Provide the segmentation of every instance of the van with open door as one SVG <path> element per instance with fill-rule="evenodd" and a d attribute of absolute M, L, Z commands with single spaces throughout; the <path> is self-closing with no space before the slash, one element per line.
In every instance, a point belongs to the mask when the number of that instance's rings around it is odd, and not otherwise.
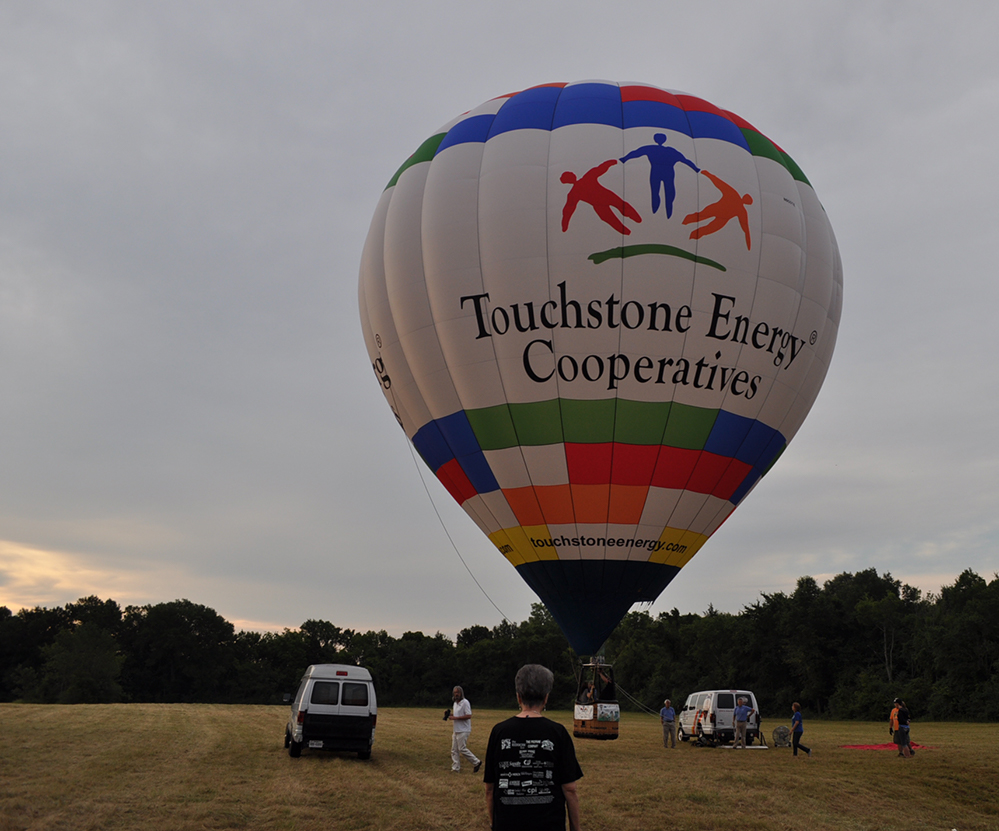
<path fill-rule="evenodd" d="M 370 759 L 377 718 L 377 704 L 373 680 L 369 671 L 361 667 L 338 664 L 318 664 L 307 667 L 293 701 L 285 735 L 285 745 L 291 757 L 299 757 L 303 749 L 357 752 L 359 759 Z"/>
<path fill-rule="evenodd" d="M 760 715 L 755 695 L 751 691 L 730 689 L 698 691 L 689 695 L 678 717 L 678 737 L 683 741 L 688 741 L 693 738 L 703 744 L 724 744 L 734 741 L 735 735 L 734 711 L 739 698 L 744 698 L 753 711 L 747 723 L 746 738 L 747 744 L 752 745 L 759 737 Z"/>

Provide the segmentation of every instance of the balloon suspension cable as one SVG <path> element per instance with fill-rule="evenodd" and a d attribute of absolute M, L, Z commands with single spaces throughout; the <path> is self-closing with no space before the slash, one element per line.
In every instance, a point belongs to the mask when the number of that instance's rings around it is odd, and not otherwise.
<path fill-rule="evenodd" d="M 650 715 L 658 715 L 658 712 L 651 709 L 646 706 L 618 684 L 616 688 L 618 693 L 623 695 L 633 704 Z"/>
<path fill-rule="evenodd" d="M 413 444 L 407 440 L 408 445 L 416 467 L 418 475 L 443 530 L 462 564 L 475 584 L 493 607 L 501 616 L 503 621 L 509 621 L 508 617 L 495 603 L 477 580 L 462 556 L 449 532 L 437 507 L 424 477 L 422 468 L 417 458 Z"/>

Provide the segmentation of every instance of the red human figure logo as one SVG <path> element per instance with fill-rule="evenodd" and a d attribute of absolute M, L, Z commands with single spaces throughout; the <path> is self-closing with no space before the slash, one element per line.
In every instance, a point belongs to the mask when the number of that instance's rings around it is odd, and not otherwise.
<path fill-rule="evenodd" d="M 694 229 L 688 238 L 696 240 L 720 230 L 732 219 L 737 219 L 745 234 L 747 250 L 751 249 L 750 231 L 746 206 L 754 203 L 750 194 L 742 195 L 733 187 L 708 171 L 702 169 L 701 173 L 709 178 L 722 194 L 720 198 L 700 211 L 687 215 L 683 221 L 683 225 L 700 222 L 710 219 L 709 223 Z"/>
<path fill-rule="evenodd" d="M 610 159 L 593 168 L 578 178 L 570 171 L 564 172 L 560 178 L 561 182 L 572 185 L 568 193 L 562 216 L 562 227 L 563 233 L 568 230 L 570 220 L 578 204 L 584 202 L 591 205 L 599 218 L 620 233 L 627 235 L 631 232 L 611 209 L 616 209 L 623 216 L 640 223 L 641 217 L 636 210 L 620 196 L 599 183 L 597 179 L 618 161 Z"/>

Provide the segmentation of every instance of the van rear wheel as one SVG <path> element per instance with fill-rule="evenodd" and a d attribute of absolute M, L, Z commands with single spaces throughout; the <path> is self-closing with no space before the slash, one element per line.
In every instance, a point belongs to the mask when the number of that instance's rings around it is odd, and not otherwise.
<path fill-rule="evenodd" d="M 371 757 L 371 751 L 370 749 L 366 751 L 358 751 L 358 758 L 361 760 L 369 760 Z"/>
<path fill-rule="evenodd" d="M 302 750 L 302 743 L 291 739 L 289 746 L 289 756 L 293 758 L 297 758 L 301 756 Z"/>

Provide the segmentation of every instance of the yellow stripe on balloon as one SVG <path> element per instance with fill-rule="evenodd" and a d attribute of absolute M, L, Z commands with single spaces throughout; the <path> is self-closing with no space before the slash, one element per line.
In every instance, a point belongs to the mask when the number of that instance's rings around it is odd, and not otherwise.
<path fill-rule="evenodd" d="M 708 539 L 705 535 L 685 530 L 666 527 L 659 538 L 660 542 L 666 544 L 650 556 L 649 561 L 674 566 L 681 568 L 692 558 Z"/>

